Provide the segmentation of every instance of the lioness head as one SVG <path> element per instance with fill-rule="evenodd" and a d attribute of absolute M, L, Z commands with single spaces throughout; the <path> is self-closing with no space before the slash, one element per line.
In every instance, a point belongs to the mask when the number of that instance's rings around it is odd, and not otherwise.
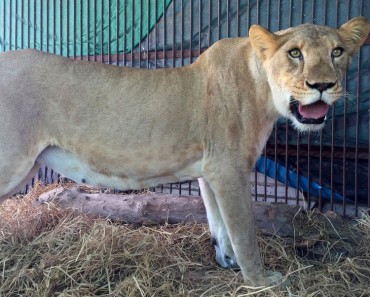
<path fill-rule="evenodd" d="M 306 24 L 275 33 L 275 34 L 257 25 L 250 27 L 249 36 L 251 43 L 263 65 L 267 74 L 275 107 L 282 115 L 292 120 L 293 124 L 300 130 L 316 130 L 322 128 L 330 106 L 342 95 L 342 79 L 353 55 L 364 42 L 369 33 L 369 23 L 365 17 L 357 17 L 344 24 L 338 30 L 323 26 Z"/>

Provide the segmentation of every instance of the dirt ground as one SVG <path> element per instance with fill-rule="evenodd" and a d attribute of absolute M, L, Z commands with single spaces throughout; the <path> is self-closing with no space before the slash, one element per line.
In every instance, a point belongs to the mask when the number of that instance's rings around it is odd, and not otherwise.
<path fill-rule="evenodd" d="M 324 215 L 313 212 L 300 212 L 294 219 L 295 236 L 281 237 L 271 234 L 259 233 L 259 242 L 265 265 L 269 269 L 279 271 L 287 276 L 287 281 L 279 286 L 267 288 L 256 288 L 242 282 L 240 272 L 222 269 L 214 262 L 214 252 L 210 243 L 208 225 L 195 223 L 136 226 L 110 221 L 104 218 L 95 218 L 80 214 L 72 210 L 63 210 L 52 204 L 36 205 L 34 201 L 36 197 L 50 188 L 38 185 L 28 195 L 10 199 L 0 206 L 0 296 L 124 296 L 128 297 L 159 296 L 334 296 L 370 296 L 370 217 L 364 216 L 359 220 L 347 221 L 332 213 Z"/>

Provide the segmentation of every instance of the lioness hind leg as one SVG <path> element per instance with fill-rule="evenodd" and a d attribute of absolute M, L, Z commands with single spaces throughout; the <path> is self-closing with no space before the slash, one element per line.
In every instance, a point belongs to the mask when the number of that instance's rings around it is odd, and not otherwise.
<path fill-rule="evenodd" d="M 26 165 L 22 166 L 15 161 L 11 168 L 6 168 L 0 164 L 0 203 L 4 201 L 4 200 L 21 191 L 26 185 L 37 173 L 40 167 L 38 163 L 34 163 L 30 165 Z"/>
<path fill-rule="evenodd" d="M 219 209 L 214 193 L 209 186 L 208 182 L 203 178 L 199 178 L 198 181 L 204 203 L 205 204 L 208 222 L 211 234 L 211 242 L 215 249 L 216 255 L 216 260 L 218 264 L 224 268 L 238 268 L 238 267 L 230 241 L 225 224 L 224 223 L 221 215 Z"/>

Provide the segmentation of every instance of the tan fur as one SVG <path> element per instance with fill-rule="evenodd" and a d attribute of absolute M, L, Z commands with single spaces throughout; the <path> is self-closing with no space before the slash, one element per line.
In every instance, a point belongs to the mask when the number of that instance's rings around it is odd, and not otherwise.
<path fill-rule="evenodd" d="M 248 180 L 248 176 L 269 135 L 274 123 L 279 116 L 289 117 L 300 130 L 320 129 L 322 124 L 299 124 L 288 108 L 291 95 L 303 105 L 317 101 L 321 93 L 306 86 L 306 80 L 311 84 L 336 81 L 336 85 L 322 93 L 322 99 L 330 105 L 340 97 L 342 90 L 340 82 L 352 55 L 364 41 L 369 31 L 369 26 L 365 18 L 356 18 L 336 30 L 326 27 L 303 25 L 273 34 L 258 26 L 251 26 L 249 38 L 222 39 L 204 53 L 192 65 L 177 69 L 151 70 L 132 69 L 73 60 L 31 50 L 7 52 L 0 55 L 0 198 L 4 200 L 19 189 L 42 163 L 79 182 L 122 189 L 149 187 L 161 183 L 200 178 L 200 184 L 215 245 L 217 261 L 223 266 L 240 266 L 245 279 L 258 284 L 277 283 L 281 274 L 264 271 L 257 246 Z M 304 64 L 288 56 L 288 51 L 298 47 L 304 56 Z M 341 57 L 332 59 L 330 51 L 339 46 L 345 50 Z"/>

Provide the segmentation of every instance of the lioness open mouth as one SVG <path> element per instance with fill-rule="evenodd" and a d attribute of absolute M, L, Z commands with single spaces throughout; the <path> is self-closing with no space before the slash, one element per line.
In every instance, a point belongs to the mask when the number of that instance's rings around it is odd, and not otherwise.
<path fill-rule="evenodd" d="M 303 105 L 296 100 L 291 96 L 290 105 L 290 110 L 295 117 L 300 123 L 305 124 L 321 124 L 325 121 L 327 112 L 329 111 L 329 105 L 323 101 L 319 100 L 313 103 L 307 105 Z"/>

